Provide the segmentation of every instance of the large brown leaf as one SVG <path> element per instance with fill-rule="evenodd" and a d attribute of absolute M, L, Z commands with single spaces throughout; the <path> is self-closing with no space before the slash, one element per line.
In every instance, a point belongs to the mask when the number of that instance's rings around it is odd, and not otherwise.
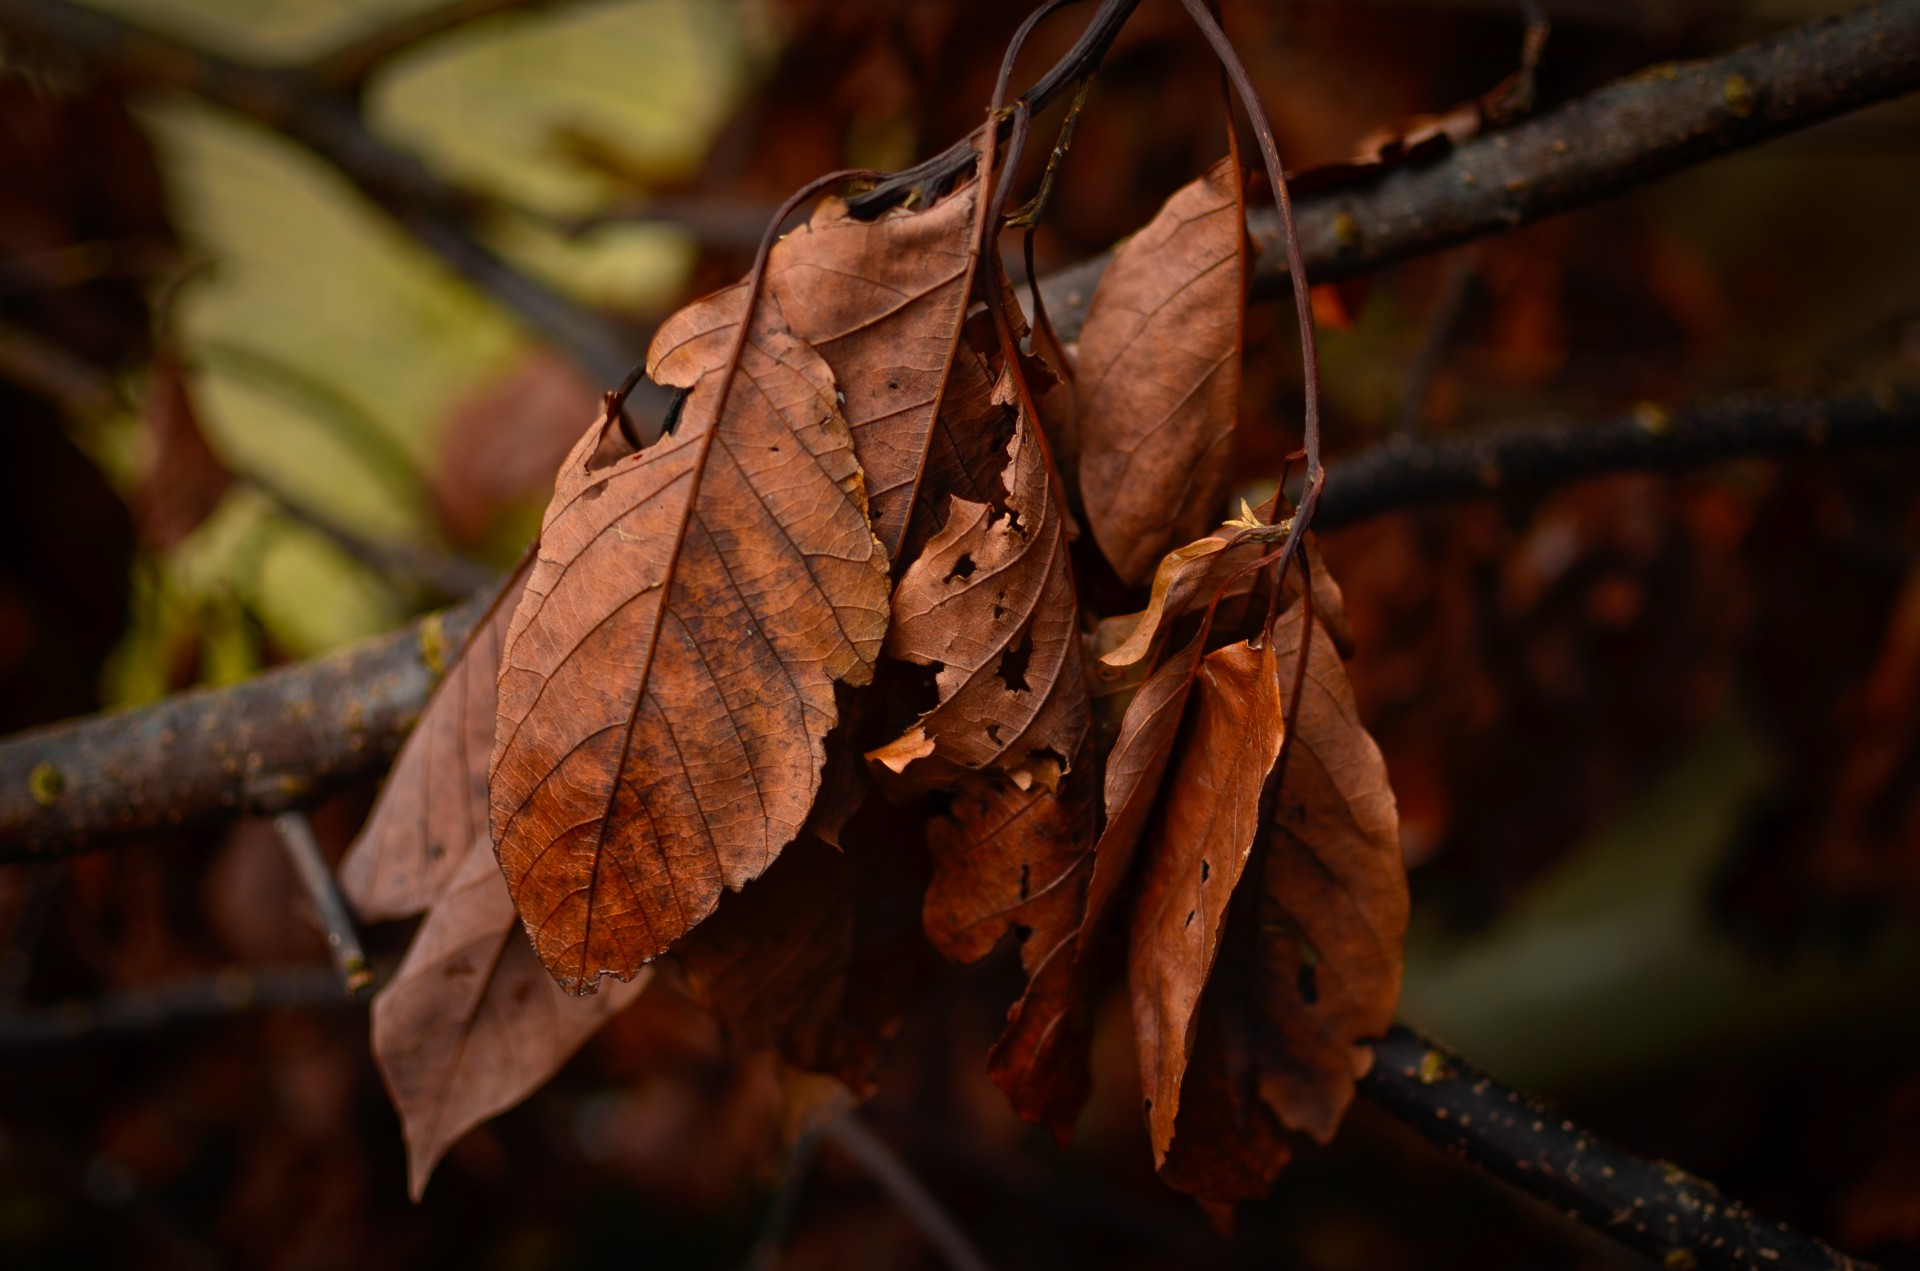
<path fill-rule="evenodd" d="M 474 1126 L 520 1101 L 550 1078 L 602 1023 L 637 997 L 648 977 L 641 976 L 606 993 L 584 999 L 565 994 L 544 971 L 520 930 L 513 903 L 484 836 L 472 842 L 457 876 L 429 911 L 392 982 L 375 999 L 372 1010 L 372 1050 L 403 1123 L 408 1147 L 410 1189 L 416 1201 L 445 1151 Z"/>
<path fill-rule="evenodd" d="M 902 576 L 894 594 L 885 652 L 899 660 L 936 668 L 937 703 L 910 731 L 870 755 L 907 790 L 951 787 L 969 773 L 1002 770 L 1021 786 L 1065 770 L 1079 752 L 1089 727 L 1088 693 L 1078 628 L 1078 609 L 1059 494 L 1050 476 L 1046 454 L 1010 373 L 985 398 L 984 415 L 955 423 L 956 432 L 996 426 L 995 415 L 1012 410 L 1016 420 L 1006 456 L 1001 499 L 989 503 L 951 496 L 943 523 Z M 955 391 L 943 408 L 980 408 L 980 383 L 993 382 L 985 360 L 965 345 L 955 362 Z"/>
<path fill-rule="evenodd" d="M 1228 484 L 1228 465 L 1236 416 L 1248 257 L 1241 175 L 1236 158 L 1230 155 L 1172 197 L 1152 222 L 1120 247 L 1096 289 L 1077 345 L 1074 413 L 1079 423 L 1079 488 L 1094 538 L 1121 578 L 1144 582 L 1168 548 L 1198 537 L 1218 521 Z"/>
<path fill-rule="evenodd" d="M 891 209 L 870 222 L 853 218 L 839 199 L 824 200 L 806 224 L 785 236 L 770 255 L 766 285 L 793 331 L 824 357 L 843 396 L 841 404 L 866 481 L 874 531 L 891 557 L 900 555 L 928 454 L 936 417 L 963 326 L 982 239 L 977 181 L 924 210 Z"/>
<path fill-rule="evenodd" d="M 525 595 L 508 631 L 500 677 L 499 729 L 490 772 L 492 827 L 501 865 L 543 963 L 571 991 L 591 991 L 602 974 L 629 977 L 711 913 L 723 888 L 738 888 L 765 870 L 805 823 L 821 783 L 825 736 L 838 718 L 833 684 L 867 682 L 887 627 L 887 554 L 870 530 L 861 475 L 826 363 L 785 326 L 774 303 L 754 303 L 748 339 L 737 338 L 752 287 L 743 283 L 680 312 L 656 334 L 648 368 L 656 382 L 691 389 L 676 429 L 646 450 L 608 461 L 598 456 L 611 422 L 583 436 L 561 470 Z"/>
<path fill-rule="evenodd" d="M 1158 825 L 1148 848 L 1129 940 L 1129 978 L 1142 1083 L 1156 1162 L 1163 1159 L 1173 1134 L 1201 996 L 1220 946 L 1228 905 L 1259 833 L 1261 792 L 1280 752 L 1284 732 L 1278 670 L 1271 644 L 1258 650 L 1239 642 L 1206 655 L 1194 678 L 1192 718 L 1179 745 Z"/>
<path fill-rule="evenodd" d="M 473 841 L 487 837 L 487 774 L 495 733 L 498 669 L 507 628 L 524 588 L 532 557 L 530 552 L 507 580 L 450 665 L 402 749 L 361 832 L 339 867 L 341 888 L 361 918 L 372 921 L 410 917 L 430 907 L 458 871 Z"/>
<path fill-rule="evenodd" d="M 925 943 L 918 928 L 925 873 L 915 865 L 919 854 L 902 850 L 897 837 L 859 821 L 844 851 L 804 835 L 767 872 L 736 895 L 724 896 L 715 914 L 686 937 L 674 950 L 693 993 L 718 1019 L 750 1042 L 772 1048 L 796 1068 L 833 1075 L 854 1091 L 869 1091 L 881 1048 L 897 1029 L 902 1006 L 925 963 Z"/>

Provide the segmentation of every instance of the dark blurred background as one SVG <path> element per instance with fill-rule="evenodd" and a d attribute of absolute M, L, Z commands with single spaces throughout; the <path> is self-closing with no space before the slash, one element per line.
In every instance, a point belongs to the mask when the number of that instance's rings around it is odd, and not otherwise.
<path fill-rule="evenodd" d="M 1356 689 L 1398 789 L 1416 904 L 1403 1017 L 1643 1154 L 1679 1162 L 1762 1210 L 1899 1267 L 1920 1265 L 1920 457 L 1893 453 L 1600 479 L 1554 493 L 1382 517 L 1326 537 L 1354 619 Z M 538 341 L 337 173 L 260 122 L 6 33 L 0 25 L 0 730 L 230 681 L 391 628 L 512 561 L 602 383 Z M 400 1131 L 368 1056 L 365 1011 L 327 1000 L 253 1012 L 231 968 L 321 964 L 325 950 L 268 828 L 255 823 L 0 874 L 0 1264 L 25 1267 L 741 1266 L 751 1256 L 786 1168 L 778 1075 L 662 985 L 602 1034 L 550 1087 L 456 1147 L 419 1207 L 407 1204 Z M 739 276 L 772 204 L 826 169 L 907 166 L 974 127 L 1023 4 L 1009 0 L 627 0 L 533 5 L 481 19 L 383 62 L 360 98 L 371 133 L 470 196 L 483 240 L 515 267 L 609 317 L 638 357 L 652 324 L 683 299 Z M 1688 171 L 1633 195 L 1317 294 L 1333 453 L 1544 416 L 1598 419 L 1737 387 L 1803 389 L 1920 379 L 1920 109 L 1899 101 Z M 1019 980 L 1010 958 L 947 976 L 916 1002 L 869 1117 L 997 1266 L 1610 1267 L 1636 1263 L 1553 1213 L 1449 1161 L 1362 1103 L 1333 1148 L 1305 1150 L 1229 1240 L 1151 1176 L 1123 1014 L 1102 1026 L 1097 1101 L 1066 1152 L 1012 1119 L 981 1061 Z M 1505 0 L 1226 1 L 1225 12 L 1295 170 L 1346 161 L 1375 133 L 1480 97 L 1517 67 L 1525 15 Z M 1215 67 L 1175 4 L 1146 0 L 1099 76 L 1035 250 L 1042 271 L 1103 251 L 1224 150 Z M 1536 103 L 1546 109 L 1660 59 L 1699 55 L 1848 6 L 1804 0 L 1551 0 Z M 117 0 L 102 8 L 217 56 L 299 69 L 423 9 L 417 0 Z M 774 1266 L 920 1267 L 934 1256 L 867 1175 L 827 1146 L 810 1159 Z M 1300 385 L 1289 310 L 1258 306 L 1248 327 L 1246 470 L 1269 472 L 1296 443 Z M 48 1036 L 73 1002 L 156 1002 L 174 985 L 226 983 L 232 1019 Z M 357 789 L 315 810 L 322 843 L 340 852 L 373 793 Z M 1037 36 L 1019 78 L 1049 64 L 1078 30 L 1074 10 Z M 374 930 L 375 959 L 390 966 L 408 933 Z"/>

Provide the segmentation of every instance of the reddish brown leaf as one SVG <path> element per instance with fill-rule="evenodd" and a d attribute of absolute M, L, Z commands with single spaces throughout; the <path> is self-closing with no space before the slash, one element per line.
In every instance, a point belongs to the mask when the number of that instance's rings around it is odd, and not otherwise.
<path fill-rule="evenodd" d="M 1129 976 L 1142 1085 L 1157 1164 L 1172 1140 L 1200 999 L 1219 949 L 1228 904 L 1257 838 L 1262 788 L 1279 754 L 1284 733 L 1277 663 L 1271 646 L 1256 650 L 1241 642 L 1207 654 L 1196 673 L 1193 717 L 1182 739 L 1143 873 L 1129 941 Z"/>
<path fill-rule="evenodd" d="M 1164 1182 L 1203 1201 L 1227 1205 L 1264 1196 L 1292 1155 L 1288 1138 L 1270 1108 L 1258 1097 L 1253 1053 L 1242 1012 L 1220 1010 L 1220 1002 L 1235 991 L 1225 983 L 1210 986 L 1199 1010 L 1192 1054 L 1186 1070 L 1177 1133 L 1160 1166 L 1159 1175 Z"/>
<path fill-rule="evenodd" d="M 1202 643 L 1197 637 L 1149 676 L 1129 702 L 1105 769 L 1105 825 L 1095 851 L 1096 857 L 1089 889 L 1086 924 L 1091 929 L 1103 925 L 1119 890 L 1131 870 L 1133 858 L 1159 795 L 1201 658 Z"/>
<path fill-rule="evenodd" d="M 1063 778 L 1049 772 L 1023 789 L 1002 775 L 970 777 L 956 794 L 951 814 L 932 823 L 927 837 L 935 872 L 926 897 L 924 920 L 928 936 L 943 955 L 964 963 L 981 959 L 1013 927 L 1025 930 L 1020 959 L 1029 976 L 1028 988 L 1009 1013 L 1009 1023 L 989 1059 L 989 1071 L 1020 1115 L 1066 1137 L 1089 1094 L 1088 1052 L 1092 1022 L 1091 967 L 1081 967 L 1077 953 L 1097 823 L 1092 764 L 1082 762 Z"/>
<path fill-rule="evenodd" d="M 507 628 L 524 588 L 532 558 L 530 552 L 513 572 L 452 662 L 402 749 L 361 832 L 339 867 L 341 888 L 362 919 L 375 921 L 408 917 L 428 909 L 452 879 L 474 840 L 487 836 L 487 772 L 495 735 L 498 669 Z M 433 640 L 438 629 L 431 621 L 423 630 L 423 644 Z"/>
<path fill-rule="evenodd" d="M 1077 347 L 1075 416 L 1079 422 L 1079 485 L 1093 536 L 1122 579 L 1144 582 L 1167 549 L 1203 535 L 1220 518 L 1236 416 L 1248 257 L 1241 174 L 1231 155 L 1173 196 L 1153 221 L 1119 248 L 1096 289 Z"/>
<path fill-rule="evenodd" d="M 1388 1028 L 1399 993 L 1407 898 L 1394 806 L 1380 752 L 1358 721 L 1351 690 L 1329 635 L 1315 623 L 1299 700 L 1292 692 L 1306 622 L 1303 604 L 1284 613 L 1263 663 L 1286 710 L 1286 737 L 1267 815 L 1244 884 L 1230 902 L 1223 937 L 1188 1037 L 1191 1045 L 1161 1176 L 1166 1182 L 1210 1201 L 1231 1202 L 1264 1194 L 1288 1156 L 1285 1131 L 1301 1131 L 1325 1142 L 1333 1135 L 1372 1056 L 1362 1042 Z M 1163 1033 L 1160 1043 L 1141 1031 L 1143 1081 L 1160 1072 L 1179 1034 Z M 1164 1083 L 1148 1115 L 1158 1149 Z M 1148 956 L 1136 925 L 1135 962 Z M 1181 841 L 1168 834 L 1160 849 L 1172 855 Z"/>
<path fill-rule="evenodd" d="M 843 397 L 841 404 L 866 481 L 874 532 L 892 558 L 901 552 L 963 323 L 981 241 L 976 181 L 923 211 L 892 209 L 870 222 L 852 218 L 839 199 L 824 200 L 806 225 L 786 235 L 770 256 L 766 285 L 793 331 L 823 356 Z"/>
<path fill-rule="evenodd" d="M 543 963 L 572 991 L 590 991 L 602 975 L 630 976 L 711 913 L 722 890 L 758 877 L 801 829 L 820 787 L 825 737 L 838 717 L 833 684 L 867 682 L 887 627 L 887 556 L 867 525 L 864 485 L 826 363 L 784 325 L 774 303 L 755 304 L 748 340 L 736 339 L 749 291 L 744 283 L 680 312 L 656 334 L 648 369 L 655 382 L 691 389 L 676 430 L 642 452 L 603 462 L 596 454 L 614 425 L 591 428 L 563 465 L 524 597 L 508 632 L 501 671 L 499 730 L 490 773 L 492 824 L 500 861 Z"/>
<path fill-rule="evenodd" d="M 642 976 L 607 993 L 584 999 L 566 995 L 546 974 L 521 933 L 511 897 L 483 837 L 472 844 L 455 879 L 429 911 L 393 981 L 376 997 L 372 1011 L 372 1048 L 406 1132 L 411 1193 L 418 1200 L 431 1173 L 448 1148 L 474 1126 L 522 1100 L 552 1076 L 602 1023 L 637 997 L 647 978 Z"/>
<path fill-rule="evenodd" d="M 676 946 L 675 954 L 696 997 L 722 1022 L 752 1043 L 771 1047 L 796 1068 L 833 1075 L 854 1091 L 868 1091 L 882 1047 L 897 1029 L 901 1006 L 922 968 L 925 946 L 919 934 L 919 904 L 925 881 L 896 840 L 865 831 L 844 852 L 804 835 L 764 874 L 737 895 L 724 896 L 715 914 Z"/>
<path fill-rule="evenodd" d="M 153 448 L 131 501 L 136 525 L 144 542 L 163 551 L 178 545 L 215 510 L 234 480 L 206 440 L 187 392 L 184 370 L 175 356 L 164 352 L 155 357 L 142 402 L 142 415 Z"/>
<path fill-rule="evenodd" d="M 1293 671 L 1307 628 L 1303 605 L 1294 605 L 1275 628 L 1272 646 L 1279 662 L 1290 738 L 1268 824 L 1258 926 L 1262 938 L 1252 1004 L 1259 1013 L 1260 1094 L 1287 1127 L 1329 1141 L 1372 1059 L 1363 1041 L 1386 1032 L 1398 1000 L 1409 903 L 1395 801 L 1381 752 L 1361 722 L 1350 684 L 1330 635 L 1315 621 L 1300 699 L 1293 700 Z"/>
<path fill-rule="evenodd" d="M 970 771 L 1003 770 L 1020 786 L 1066 769 L 1090 727 L 1088 696 L 1078 629 L 1078 609 L 1059 498 L 1048 471 L 1045 452 L 1008 376 L 988 397 L 988 415 L 954 428 L 994 427 L 994 415 L 1011 410 L 1016 417 L 1003 475 L 1003 498 L 989 503 L 951 496 L 944 523 L 903 575 L 894 595 L 885 651 L 901 661 L 935 667 L 938 704 L 901 737 L 869 755 L 909 790 L 951 786 Z M 980 356 L 964 345 L 955 364 L 956 401 L 978 405 L 977 385 L 990 377 Z"/>

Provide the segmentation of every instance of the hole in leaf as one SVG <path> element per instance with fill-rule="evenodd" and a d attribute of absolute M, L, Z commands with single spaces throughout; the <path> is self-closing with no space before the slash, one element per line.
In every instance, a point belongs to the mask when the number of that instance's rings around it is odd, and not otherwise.
<path fill-rule="evenodd" d="M 997 621 L 1003 618 L 1007 612 L 1006 606 L 996 601 L 992 606 L 992 616 L 993 620 Z"/>
<path fill-rule="evenodd" d="M 1210 873 L 1210 864 L 1207 860 L 1203 859 L 1201 863 L 1200 875 L 1202 884 L 1209 880 Z"/>
<path fill-rule="evenodd" d="M 997 745 L 1001 742 L 1002 725 L 996 721 L 989 721 L 984 729 L 990 741 Z"/>
<path fill-rule="evenodd" d="M 1018 888 L 1018 898 L 1023 902 L 1029 899 L 1030 875 L 1030 865 L 1023 862 L 1020 869 Z"/>
<path fill-rule="evenodd" d="M 976 565 L 970 554 L 963 553 L 955 562 L 943 581 L 949 583 L 957 579 L 963 579 L 970 578 L 976 570 Z"/>
<path fill-rule="evenodd" d="M 1018 642 L 1008 648 L 1001 659 L 996 672 L 1010 692 L 1026 692 L 1031 690 L 1026 676 L 1032 653 L 1031 633 L 1022 633 Z"/>
<path fill-rule="evenodd" d="M 1183 929 L 1190 926 L 1196 915 L 1196 910 L 1190 910 L 1183 924 Z"/>

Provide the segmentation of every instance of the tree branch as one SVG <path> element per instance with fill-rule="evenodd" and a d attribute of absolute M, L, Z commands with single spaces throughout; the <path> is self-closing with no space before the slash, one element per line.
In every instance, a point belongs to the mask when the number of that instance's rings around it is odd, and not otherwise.
<path fill-rule="evenodd" d="M 1298 196 L 1295 212 L 1307 274 L 1312 282 L 1334 281 L 1603 200 L 1686 166 L 1812 125 L 1839 114 L 1920 89 L 1920 2 L 1882 0 L 1847 14 L 1794 28 L 1723 55 L 1650 67 L 1581 99 L 1468 142 L 1433 160 L 1391 168 L 1375 178 Z M 1045 305 L 1062 341 L 1075 339 L 1108 258 L 1103 255 L 1053 274 L 1043 281 Z M 1277 216 L 1266 208 L 1249 216 L 1249 230 L 1260 249 L 1253 295 L 1268 298 L 1288 294 L 1288 281 Z"/>
<path fill-rule="evenodd" d="M 303 665 L 282 668 L 230 688 L 192 691 L 145 708 L 84 718 L 0 739 L 0 863 L 67 854 L 76 848 L 176 827 L 208 824 L 242 812 L 271 814 L 310 802 L 344 783 L 377 775 L 389 762 L 424 705 L 443 663 L 486 605 L 483 593 L 407 629 Z M 1330 468 L 1317 523 L 1326 529 L 1416 504 L 1548 489 L 1602 473 L 1624 470 L 1682 470 L 1740 458 L 1920 444 L 1920 389 L 1852 391 L 1829 397 L 1752 394 L 1713 399 L 1674 413 L 1650 407 L 1607 424 L 1516 427 L 1439 441 L 1396 441 Z"/>
<path fill-rule="evenodd" d="M 186 91 L 251 118 L 303 145 L 329 164 L 469 282 L 517 314 L 534 331 L 568 353 L 596 380 L 614 384 L 624 375 L 639 345 L 608 321 L 519 272 L 483 242 L 478 232 L 486 202 L 435 177 L 417 157 L 389 146 L 367 128 L 352 97 L 319 85 L 305 71 L 256 67 L 229 60 L 65 0 L 0 0 L 0 31 L 74 54 L 100 69 L 142 85 Z"/>
<path fill-rule="evenodd" d="M 1752 392 L 1712 397 L 1674 411 L 1648 402 L 1617 419 L 1592 423 L 1557 422 L 1500 427 L 1462 436 L 1417 440 L 1401 436 L 1330 468 L 1320 523 L 1327 528 L 1425 504 L 1501 494 L 1539 492 L 1613 472 L 1639 470 L 1679 471 L 1709 466 L 1735 458 L 1784 457 L 1858 448 L 1920 444 L 1920 389 L 1877 387 L 1821 396 Z"/>
<path fill-rule="evenodd" d="M 1502 1085 L 1430 1040 L 1398 1025 L 1373 1047 L 1376 1059 L 1360 1090 L 1372 1103 L 1442 1147 L 1611 1238 L 1678 1271 L 1749 1271 L 1759 1268 L 1871 1271 L 1872 1264 L 1854 1260 L 1781 1224 L 1768 1221 L 1672 1164 L 1643 1160 L 1602 1139 L 1531 1098 Z"/>
<path fill-rule="evenodd" d="M 227 688 L 190 691 L 145 708 L 99 715 L 27 733 L 0 744 L 2 859 L 63 855 L 78 845 L 213 823 L 241 812 L 271 814 L 305 804 L 347 781 L 375 774 L 389 763 L 444 667 L 447 651 L 458 647 L 487 604 L 484 593 L 400 630 L 319 660 L 279 669 Z"/>

